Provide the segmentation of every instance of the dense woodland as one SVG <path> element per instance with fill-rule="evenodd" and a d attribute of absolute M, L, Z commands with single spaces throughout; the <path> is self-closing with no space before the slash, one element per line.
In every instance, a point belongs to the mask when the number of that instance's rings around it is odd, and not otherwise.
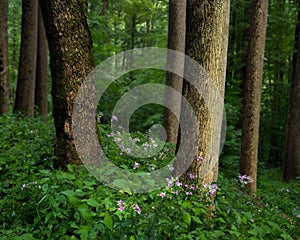
<path fill-rule="evenodd" d="M 0 239 L 299 239 L 300 233 L 300 2 L 291 0 L 215 0 L 211 1 L 189 0 L 54 0 L 1 0 L 0 11 L 0 231 Z M 143 105 L 130 116 L 129 131 L 114 131 L 113 125 L 121 121 L 121 116 L 114 115 L 114 108 L 130 90 L 149 83 L 160 84 L 172 88 L 190 104 L 192 111 L 187 110 L 181 98 L 166 91 L 163 96 L 167 108 L 154 102 Z M 116 56 L 110 69 L 124 73 L 109 85 L 95 106 L 91 104 L 77 116 L 75 103 L 80 96 L 80 88 L 89 74 L 112 56 Z M 132 50 L 148 47 L 167 48 L 186 55 L 189 59 L 177 59 L 166 53 L 165 58 L 168 67 L 176 69 L 180 74 L 153 68 L 132 70 L 137 59 Z M 89 135 L 89 129 L 95 132 L 103 153 L 117 168 L 89 168 L 81 155 L 93 158 L 91 150 L 94 144 Z M 88 111 L 97 113 L 84 123 L 81 141 L 88 146 L 79 149 L 76 142 L 74 119 L 85 117 Z M 168 176 L 158 188 L 153 178 L 144 177 L 161 168 L 169 169 Z M 132 154 L 135 149 L 126 147 L 128 142 L 143 149 L 148 155 L 143 157 Z M 152 137 L 151 132 L 159 123 L 165 130 L 158 129 L 159 134 L 166 133 L 165 139 Z M 191 74 L 198 69 L 187 60 L 194 59 L 208 74 Z M 213 85 L 213 89 L 205 96 L 200 94 L 199 88 Z M 91 91 L 81 97 L 88 100 L 95 93 Z M 160 146 L 160 151 L 153 155 L 148 154 Z M 152 61 L 150 55 L 145 57 L 146 65 Z M 181 151 L 185 146 L 194 146 L 189 151 Z M 150 89 L 154 97 L 159 91 L 155 88 Z M 134 178 L 127 178 L 123 172 L 131 173 Z M 188 80 L 192 75 L 193 83 Z"/>

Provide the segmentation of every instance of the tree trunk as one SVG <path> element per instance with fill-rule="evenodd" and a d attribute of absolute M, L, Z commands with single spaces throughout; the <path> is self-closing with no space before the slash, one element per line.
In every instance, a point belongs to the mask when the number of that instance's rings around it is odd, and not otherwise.
<path fill-rule="evenodd" d="M 253 182 L 248 184 L 249 191 L 254 196 L 256 192 L 257 166 L 258 145 L 259 133 L 260 103 L 261 101 L 261 89 L 263 72 L 264 56 L 267 23 L 268 1 L 264 0 L 254 0 L 252 3 L 252 12 L 249 36 L 248 57 L 245 82 L 244 87 L 243 118 L 241 154 L 240 167 L 240 174 L 250 176 L 253 180 Z"/>
<path fill-rule="evenodd" d="M 103 0 L 102 15 L 105 16 L 108 14 L 108 0 Z"/>
<path fill-rule="evenodd" d="M 293 56 L 293 65 L 291 83 L 289 105 L 288 116 L 287 121 L 286 138 L 285 153 L 285 157 L 283 171 L 283 179 L 286 181 L 293 179 L 300 178 L 300 127 L 299 123 L 300 115 L 300 1 L 299 3 L 298 21 L 297 24 L 295 38 L 295 52 Z"/>
<path fill-rule="evenodd" d="M 39 5 L 38 18 L 38 40 L 37 63 L 36 80 L 35 95 L 35 104 L 38 108 L 40 115 L 46 118 L 48 113 L 48 48 L 46 35 L 41 10 Z"/>
<path fill-rule="evenodd" d="M 16 94 L 16 98 L 14 108 L 14 112 L 20 112 L 31 117 L 35 116 L 34 115 L 34 101 L 35 85 L 36 73 L 37 51 L 37 38 L 38 1 L 34 0 L 22 0 L 22 24 L 21 41 L 21 45 L 19 67 L 17 86 Z"/>
<path fill-rule="evenodd" d="M 104 18 L 104 26 L 106 30 L 108 27 L 108 4 L 109 4 L 108 0 L 103 0 L 102 13 L 101 13 Z"/>
<path fill-rule="evenodd" d="M 53 115 L 56 129 L 56 137 L 55 154 L 58 159 L 54 167 L 61 167 L 65 168 L 66 164 L 81 164 L 81 162 L 75 148 L 72 130 L 72 115 L 74 102 L 80 87 L 85 78 L 93 68 L 94 64 L 93 60 L 91 35 L 87 24 L 87 20 L 83 8 L 77 0 L 40 0 L 50 52 L 50 62 L 52 78 Z"/>
<path fill-rule="evenodd" d="M 186 44 L 185 51 L 187 55 L 196 61 L 207 71 L 220 94 L 219 96 L 224 97 L 227 55 L 230 1 L 226 0 L 205 1 L 189 0 L 187 6 Z M 183 178 L 187 179 L 190 173 L 198 177 L 200 182 L 205 183 L 210 183 L 217 180 L 218 170 L 218 164 L 219 152 L 213 153 L 209 152 L 212 136 L 213 127 L 211 124 L 210 113 L 203 98 L 192 85 L 185 81 L 183 83 L 183 95 L 192 106 L 198 119 L 200 136 L 196 155 L 191 165 Z M 214 96 L 209 94 L 209 102 L 217 102 Z M 196 158 L 200 156 L 204 158 L 204 162 L 199 162 Z M 219 116 L 216 116 L 219 120 L 222 119 L 222 111 Z M 200 78 L 197 84 L 201 85 Z M 185 75 L 188 74 L 185 68 Z"/>
<path fill-rule="evenodd" d="M 183 53 L 185 52 L 185 39 L 186 17 L 186 0 L 179 1 L 177 0 L 169 0 L 169 19 L 168 42 L 168 49 L 174 50 Z M 178 135 L 179 123 L 176 117 L 180 112 L 180 103 L 181 99 L 177 99 L 176 96 L 171 94 L 169 95 L 166 94 L 166 99 L 164 100 L 172 103 L 176 112 L 172 113 L 169 109 L 165 108 L 164 117 L 164 125 L 167 135 L 167 141 L 176 144 Z M 182 92 L 183 78 L 171 72 L 166 72 L 166 85 L 172 88 L 180 93 Z M 173 68 L 182 69 L 183 73 L 183 66 L 181 61 L 175 62 L 174 59 L 168 59 L 168 64 L 171 64 Z"/>
<path fill-rule="evenodd" d="M 7 21 L 7 1 L 5 0 L 1 2 L 0 9 L 0 34 L 1 32 L 0 39 L 0 114 L 7 113 L 9 109 L 9 96 L 8 79 L 9 75 L 8 72 L 8 42 Z"/>

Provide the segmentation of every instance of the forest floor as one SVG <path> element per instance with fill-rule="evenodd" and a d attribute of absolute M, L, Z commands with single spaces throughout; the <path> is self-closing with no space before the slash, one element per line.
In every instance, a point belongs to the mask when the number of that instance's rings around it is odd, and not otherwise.
<path fill-rule="evenodd" d="M 281 169 L 268 169 L 263 164 L 259 164 L 257 198 L 253 199 L 247 193 L 244 182 L 238 175 L 238 156 L 232 155 L 222 156 L 220 162 L 220 172 L 218 182 L 207 186 L 198 186 L 196 179 L 191 176 L 190 183 L 183 187 L 178 180 L 173 181 L 169 180 L 164 188 L 144 194 L 131 193 L 129 189 L 119 191 L 106 187 L 100 183 L 88 172 L 84 166 L 77 167 L 68 165 L 68 171 L 55 170 L 52 166 L 55 159 L 53 154 L 54 132 L 53 122 L 50 118 L 47 124 L 40 119 L 30 119 L 11 114 L 0 117 L 0 239 L 161 239 L 297 239 L 300 235 L 300 181 L 285 183 L 281 181 Z M 115 149 L 115 139 L 108 137 L 105 146 L 110 146 L 106 153 L 112 159 L 123 168 L 133 172 L 144 171 L 154 168 L 159 168 L 172 157 L 167 155 L 160 155 L 151 162 L 134 160 Z M 140 144 L 151 145 L 146 136 L 137 132 L 131 139 L 139 139 Z M 100 129 L 101 134 L 110 135 L 107 126 Z"/>

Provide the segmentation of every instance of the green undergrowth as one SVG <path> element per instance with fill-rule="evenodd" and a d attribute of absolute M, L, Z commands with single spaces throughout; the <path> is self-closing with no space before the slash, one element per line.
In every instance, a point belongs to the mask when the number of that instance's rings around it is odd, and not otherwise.
<path fill-rule="evenodd" d="M 227 164 L 221 166 L 218 182 L 208 186 L 198 186 L 194 177 L 190 174 L 190 182 L 187 186 L 181 185 L 179 180 L 169 179 L 163 188 L 147 193 L 139 194 L 128 191 L 117 191 L 102 185 L 83 166 L 77 167 L 69 165 L 67 172 L 53 169 L 53 163 L 56 159 L 53 155 L 54 129 L 52 121 L 45 123 L 40 120 L 25 118 L 10 114 L 0 118 L 0 239 L 136 239 L 296 239 L 300 234 L 300 199 L 300 189 L 299 182 L 284 183 L 280 181 L 280 170 L 263 168 L 259 169 L 258 186 L 258 196 L 256 200 L 251 199 L 238 181 L 236 169 Z M 145 171 L 150 171 L 152 167 L 158 168 L 167 164 L 167 160 L 172 158 L 171 154 L 153 157 L 142 160 L 131 158 L 125 151 L 117 151 L 114 137 L 107 137 L 106 152 L 113 162 L 132 172 Z M 139 144 L 148 143 L 153 146 L 153 142 L 149 142 L 149 136 L 137 132 L 134 136 L 125 136 L 129 139 L 139 138 Z M 105 135 L 110 134 L 109 128 L 101 128 L 100 132 Z M 237 161 L 236 157 L 230 156 L 225 157 L 233 163 Z M 213 196 L 214 202 L 210 202 Z"/>

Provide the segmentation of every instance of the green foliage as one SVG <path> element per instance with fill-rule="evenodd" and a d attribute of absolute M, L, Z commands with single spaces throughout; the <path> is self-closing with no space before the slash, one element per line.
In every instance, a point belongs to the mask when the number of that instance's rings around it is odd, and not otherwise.
<path fill-rule="evenodd" d="M 264 73 L 262 87 L 261 109 L 259 147 L 259 160 L 272 167 L 278 167 L 282 165 L 284 154 L 285 131 L 288 102 L 290 75 L 291 77 L 292 56 L 294 52 L 294 48 L 295 30 L 298 10 L 297 1 L 285 1 L 269 0 L 268 21 L 265 54 Z M 240 129 L 241 125 L 243 90 L 243 83 L 246 74 L 246 70 L 248 47 L 248 32 L 250 24 L 251 8 L 251 1 L 245 1 L 233 0 L 231 4 L 228 55 L 227 75 L 226 84 L 226 94 L 225 99 L 227 104 L 228 122 L 235 129 Z M 234 116 L 231 114 L 235 112 Z"/>
<path fill-rule="evenodd" d="M 285 131 L 288 105 L 288 99 L 289 93 L 292 62 L 292 56 L 294 52 L 294 48 L 295 30 L 298 10 L 297 3 L 292 1 L 270 1 L 265 55 L 264 78 L 262 89 L 261 121 L 260 128 L 260 147 L 259 156 L 260 160 L 265 162 L 272 166 L 278 167 L 282 165 L 284 154 Z"/>
<path fill-rule="evenodd" d="M 109 0 L 109 3 L 107 15 L 103 15 L 103 7 L 98 1 L 92 0 L 88 2 L 90 3 L 88 19 L 94 43 L 94 50 L 97 64 L 109 57 L 124 50 L 140 47 L 154 47 L 152 46 L 166 47 L 167 39 L 167 0 L 148 0 L 144 1 L 136 0 L 126 0 L 122 1 L 116 0 Z"/>
<path fill-rule="evenodd" d="M 8 20 L 7 18 L 8 24 L 8 36 L 9 64 L 9 82 L 10 92 L 14 94 L 16 90 L 17 77 L 18 73 L 18 67 L 20 47 L 21 37 L 21 27 L 22 5 L 22 1 L 14 0 L 9 0 L 11 1 L 7 1 L 8 5 L 8 14 L 7 12 Z"/>
<path fill-rule="evenodd" d="M 187 186 L 181 186 L 172 180 L 166 181 L 166 187 L 146 194 L 129 194 L 123 191 L 116 191 L 106 187 L 95 180 L 83 166 L 77 167 L 69 165 L 68 172 L 52 169 L 53 155 L 52 149 L 53 139 L 53 126 L 51 122 L 46 124 L 39 120 L 34 120 L 12 115 L 0 116 L 1 131 L 0 138 L 1 177 L 0 194 L 0 239 L 296 239 L 299 235 L 300 223 L 299 214 L 299 182 L 292 182 L 288 184 L 278 182 L 280 171 L 261 169 L 258 187 L 259 199 L 253 200 L 241 189 L 244 185 L 239 185 L 230 166 L 220 173 L 218 185 L 214 184 L 204 187 L 197 185 L 197 179 L 191 178 Z M 119 151 L 113 151 L 116 146 L 107 138 L 111 148 L 109 153 L 112 158 L 119 158 Z M 140 133 L 136 133 L 143 143 L 149 139 Z M 133 163 L 125 156 L 128 162 L 128 168 L 132 169 Z M 233 177 L 223 176 L 223 172 L 231 173 Z M 99 128 L 105 135 L 108 129 Z M 214 202 L 209 201 L 213 195 Z"/>
<path fill-rule="evenodd" d="M 140 172 L 150 172 L 161 168 L 168 165 L 174 158 L 175 145 L 166 142 L 166 144 L 158 139 L 152 139 L 149 134 L 138 132 L 134 132 L 130 134 L 120 133 L 122 132 L 112 133 L 109 125 L 103 125 L 99 124 L 99 131 L 103 150 L 106 156 L 116 165 L 129 171 L 137 172 L 136 168 Z M 158 153 L 153 156 L 143 158 L 133 157 L 129 155 L 136 148 L 124 148 L 123 143 L 127 143 L 130 146 L 137 145 L 140 149 L 136 149 L 136 153 L 144 154 L 146 157 L 148 153 L 153 154 L 154 151 Z M 157 151 L 161 148 L 159 147 L 163 147 L 161 151 Z M 121 140 L 123 144 L 120 144 Z"/>
<path fill-rule="evenodd" d="M 148 69 L 146 70 L 136 70 L 124 75 L 113 82 L 106 90 L 102 96 L 98 104 L 98 110 L 103 116 L 103 122 L 109 122 L 113 111 L 115 106 L 122 96 L 139 85 L 151 83 L 165 84 L 165 72 L 161 70 L 153 69 Z M 163 119 L 164 107 L 156 104 L 147 104 L 137 109 L 131 117 L 130 122 L 130 130 L 135 131 L 140 131 L 144 132 L 150 127 L 155 124 L 163 124 Z M 156 91 L 153 89 L 153 93 Z"/>

